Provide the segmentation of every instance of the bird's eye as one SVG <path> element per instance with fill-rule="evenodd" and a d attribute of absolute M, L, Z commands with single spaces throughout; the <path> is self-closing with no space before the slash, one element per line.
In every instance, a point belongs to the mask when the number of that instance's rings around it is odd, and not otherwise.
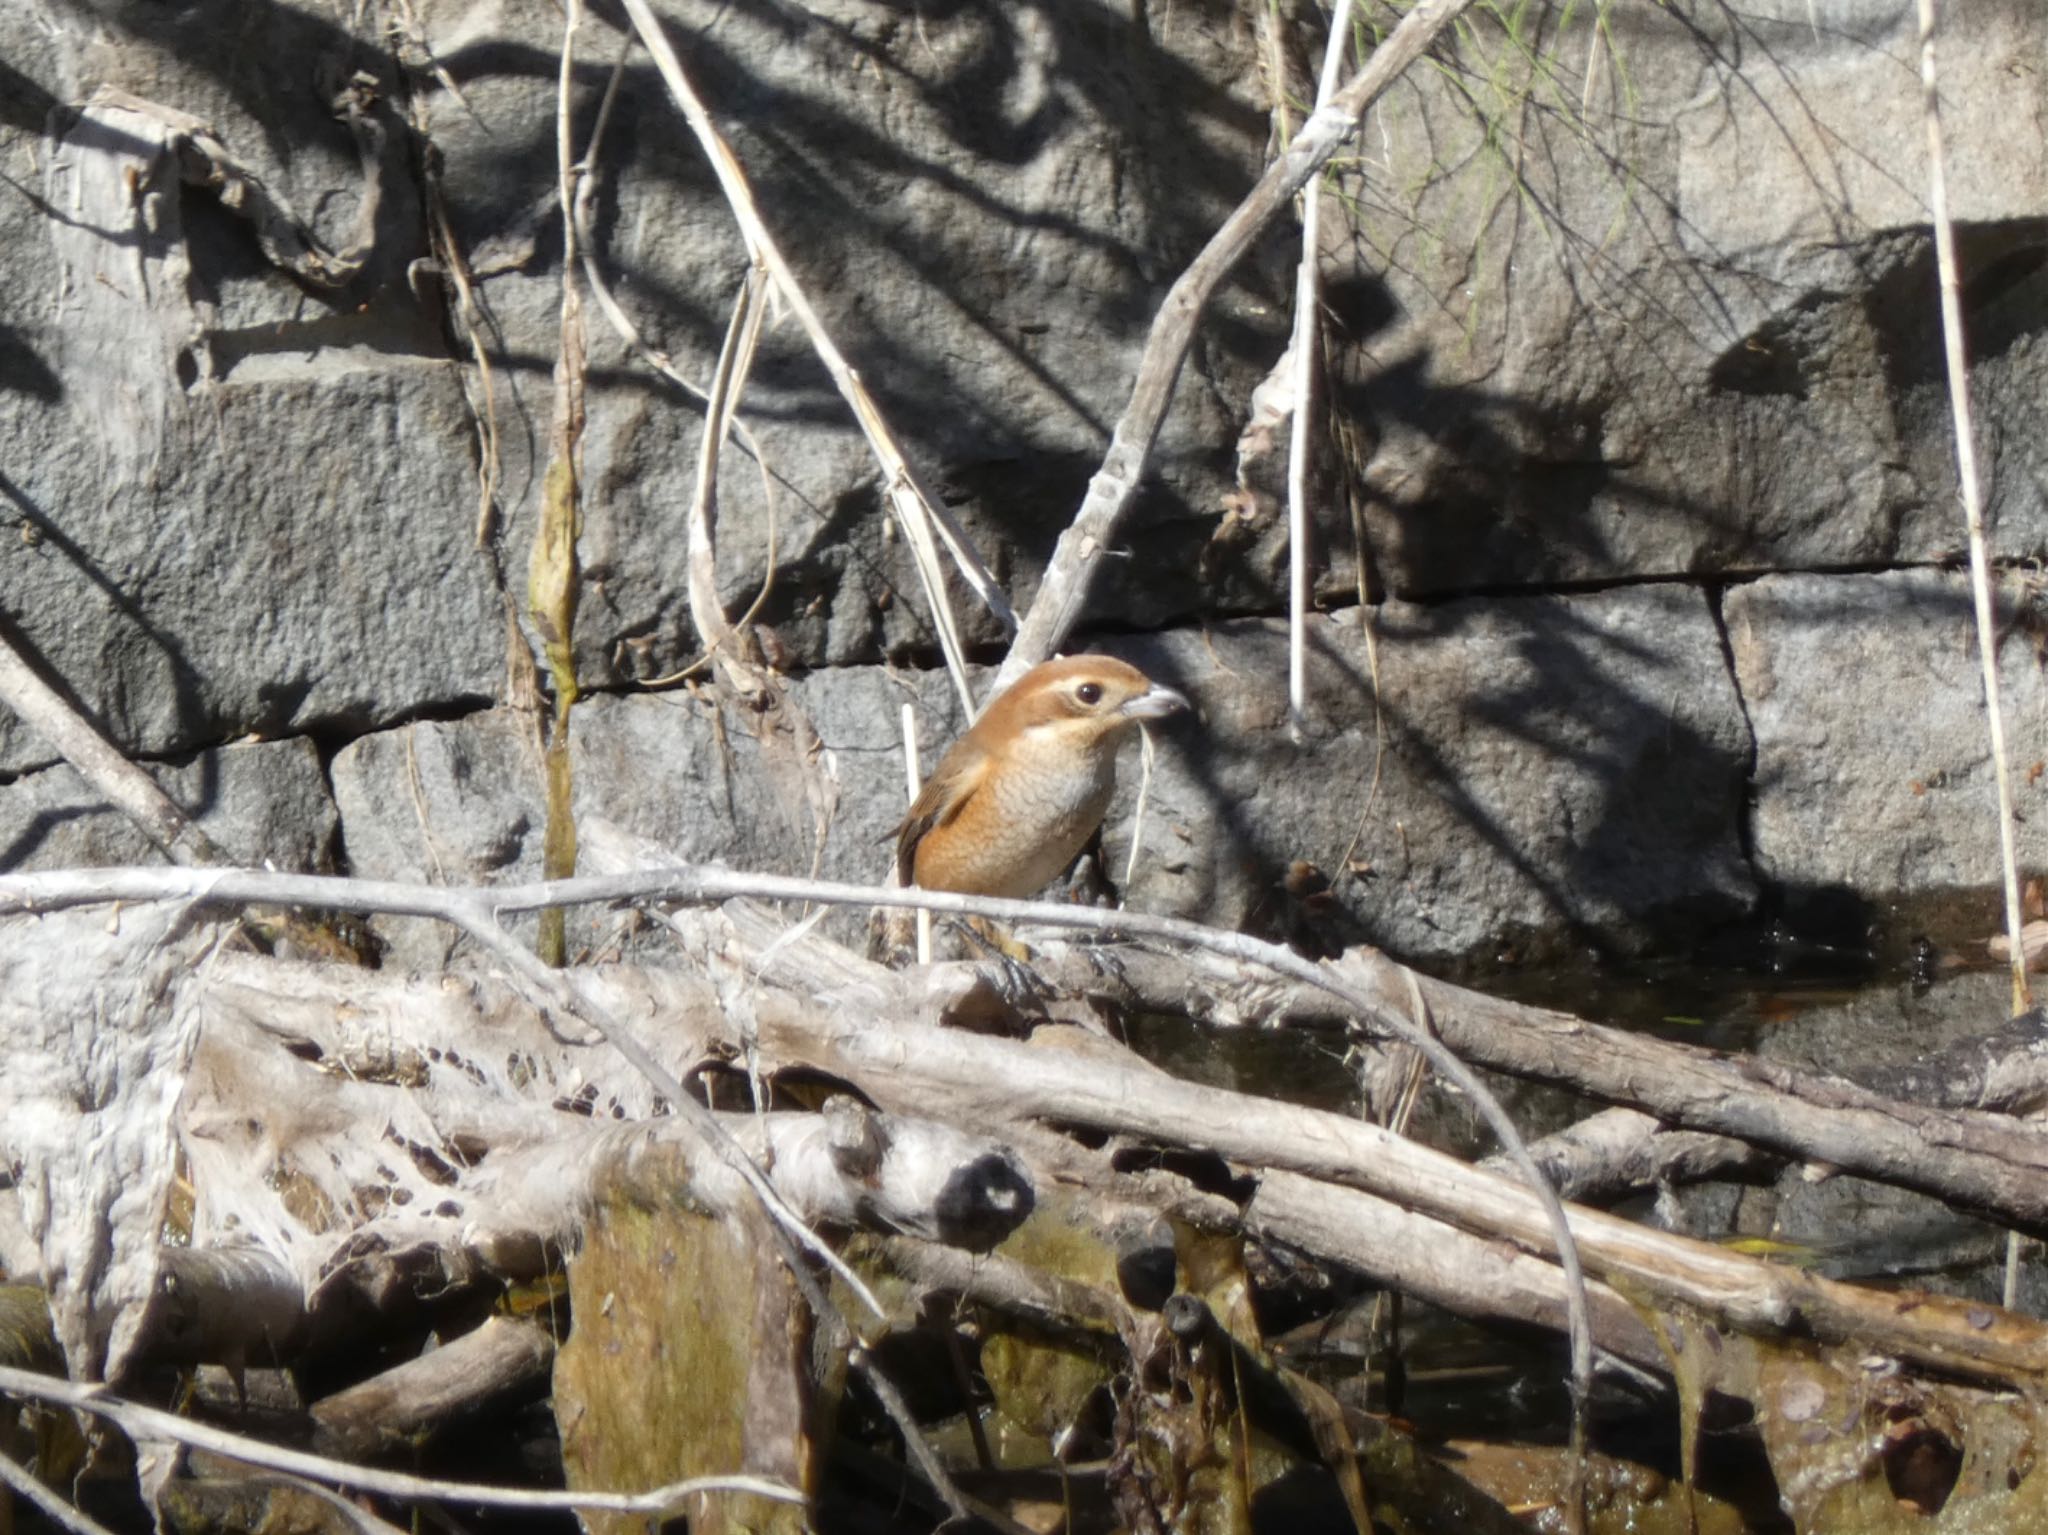
<path fill-rule="evenodd" d="M 1103 690 L 1100 684 L 1091 681 L 1080 684 L 1075 691 L 1076 698 L 1084 705 L 1092 706 L 1100 702 L 1103 695 Z"/>

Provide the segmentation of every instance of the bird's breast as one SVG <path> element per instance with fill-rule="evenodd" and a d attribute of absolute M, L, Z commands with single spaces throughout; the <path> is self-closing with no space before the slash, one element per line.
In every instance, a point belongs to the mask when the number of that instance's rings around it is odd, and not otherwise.
<path fill-rule="evenodd" d="M 1115 753 L 1020 753 L 1001 764 L 981 785 L 960 820 L 947 830 L 945 887 L 1018 898 L 1034 895 L 1066 869 L 1104 819 L 1115 787 Z"/>

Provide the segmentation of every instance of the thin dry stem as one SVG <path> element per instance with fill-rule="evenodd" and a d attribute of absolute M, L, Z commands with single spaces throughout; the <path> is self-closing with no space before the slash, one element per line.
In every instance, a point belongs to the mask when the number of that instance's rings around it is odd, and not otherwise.
<path fill-rule="evenodd" d="M 934 530 L 944 541 L 962 575 L 991 612 L 1013 629 L 1017 620 L 1001 590 L 943 504 L 910 463 L 874 399 L 837 346 L 802 289 L 755 205 L 744 171 L 704 107 L 647 0 L 623 0 L 640 40 L 648 47 L 669 90 L 706 153 L 753 258 L 763 264 L 854 413 L 884 472 L 885 492 L 905 534 L 953 680 L 965 708 L 973 710 L 972 690 L 967 682 L 965 657 L 938 558 Z"/>
<path fill-rule="evenodd" d="M 1960 299 L 1960 283 L 1953 228 L 1946 199 L 1945 157 L 1935 59 L 1936 0 L 1918 0 L 1921 68 L 1929 158 L 1929 190 L 1937 256 L 1944 351 L 1968 541 L 1975 621 L 1997 795 L 2000 852 L 2011 978 L 2011 1008 L 2016 1017 L 2031 1005 L 2025 955 L 2013 799 L 1997 666 L 1995 620 L 1977 462 Z M 2017 1303 L 2021 1248 L 2018 1232 L 2008 1232 L 2002 1299 L 2009 1309 Z"/>
<path fill-rule="evenodd" d="M 1143 832 L 1155 761 L 1155 744 L 1149 725 L 1140 723 L 1140 774 L 1132 815 L 1130 845 L 1122 885 L 1123 897 L 1127 898 L 1138 871 Z"/>
<path fill-rule="evenodd" d="M 455 311 L 476 369 L 481 405 L 473 396 L 466 377 L 462 378 L 465 403 L 469 405 L 478 439 L 478 505 L 473 537 L 476 548 L 487 547 L 496 523 L 497 496 L 501 470 L 500 435 L 496 409 L 496 382 L 484 338 L 489 322 L 478 297 L 474 281 L 455 235 L 437 177 L 429 175 L 426 188 L 431 245 L 445 277 L 456 293 Z M 415 124 L 424 140 L 425 128 Z"/>
<path fill-rule="evenodd" d="M 0 1451 L 0 1483 L 34 1506 L 53 1522 L 77 1535 L 112 1535 L 111 1531 L 78 1508 L 61 1498 L 11 1456 Z"/>
<path fill-rule="evenodd" d="M 739 290 L 714 374 L 700 446 L 696 481 L 688 517 L 688 585 L 691 614 L 707 657 L 720 656 L 728 670 L 739 662 L 730 649 L 733 632 L 717 595 L 715 528 L 716 491 L 722 445 L 731 428 L 756 349 L 765 307 L 760 267 L 750 269 Z"/>
<path fill-rule="evenodd" d="M 648 344 L 614 296 L 597 262 L 592 213 L 599 153 L 616 101 L 633 38 L 624 38 L 585 151 L 576 187 L 574 217 L 585 281 L 599 310 L 625 345 L 646 365 L 707 407 L 707 421 L 716 414 L 712 393 L 680 373 L 669 356 Z M 721 638 L 708 642 L 702 652 L 684 667 L 658 677 L 639 679 L 639 686 L 652 689 L 676 685 L 711 665 L 732 633 L 745 631 L 762 609 L 773 588 L 778 552 L 778 503 L 773 477 L 758 439 L 738 416 L 736 396 L 726 414 L 726 431 L 737 439 L 753 459 L 760 474 L 765 522 L 765 567 L 762 583 L 738 621 L 722 625 Z M 757 308 L 761 269 L 757 264 L 744 280 L 743 295 L 752 294 Z M 759 314 L 755 315 L 754 335 L 758 335 Z"/>
<path fill-rule="evenodd" d="M 1295 374 L 1288 468 L 1290 569 L 1289 578 L 1289 710 L 1292 727 L 1298 731 L 1305 726 L 1307 701 L 1307 619 L 1312 597 L 1310 562 L 1310 430 L 1320 338 L 1320 181 L 1312 175 L 1303 187 L 1301 225 L 1302 252 L 1297 271 L 1291 352 Z M 1351 0 L 1336 0 L 1320 74 L 1316 104 L 1321 109 L 1336 92 L 1349 39 Z"/>
<path fill-rule="evenodd" d="M 901 706 L 901 724 L 905 753 L 907 806 L 914 806 L 922 789 L 919 737 L 915 706 L 907 701 Z M 915 915 L 916 941 L 916 956 L 919 964 L 930 964 L 932 957 L 932 913 L 920 910 Z"/>
<path fill-rule="evenodd" d="M 2023 925 L 2013 800 L 1997 666 L 1995 620 L 1966 357 L 1954 231 L 1947 204 L 1944 149 L 1934 47 L 1937 0 L 1918 0 L 1921 68 L 1929 158 L 1929 196 L 1936 246 L 1946 367 L 1968 541 L 1976 627 L 1997 793 L 2001 863 L 2011 967 L 2013 1012 L 2016 1017 L 2031 1005 L 2021 930 Z"/>
<path fill-rule="evenodd" d="M 445 1481 L 355 1465 L 311 1453 L 284 1448 L 121 1398 L 99 1386 L 73 1383 L 11 1367 L 0 1367 L 0 1394 L 47 1402 L 104 1417 L 134 1436 L 163 1439 L 216 1453 L 249 1464 L 393 1497 L 536 1510 L 599 1510 L 660 1516 L 672 1514 L 685 1499 L 702 1493 L 735 1492 L 799 1505 L 806 1501 L 802 1492 L 776 1480 L 741 1475 L 694 1478 L 638 1494 L 533 1491 L 479 1483 Z"/>

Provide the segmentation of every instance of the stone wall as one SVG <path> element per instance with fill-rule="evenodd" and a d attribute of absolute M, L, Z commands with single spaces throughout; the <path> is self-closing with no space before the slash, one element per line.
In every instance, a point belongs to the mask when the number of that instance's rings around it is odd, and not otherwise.
<path fill-rule="evenodd" d="M 1996 850 L 1937 322 L 1912 0 L 1682 1 L 1543 14 L 1512 38 L 1476 12 L 1443 62 L 1410 72 L 1327 179 L 1328 433 L 1317 453 L 1319 597 L 1308 730 L 1287 730 L 1277 464 L 1240 439 L 1252 392 L 1285 348 L 1293 230 L 1278 229 L 1236 275 L 1207 319 L 1088 636 L 1190 692 L 1204 717 L 1164 734 L 1134 901 L 1333 943 L 1366 938 L 1425 959 L 1575 945 L 1669 950 L 1781 893 L 1840 892 L 1857 901 L 1994 883 Z M 379 875 L 501 879 L 537 871 L 542 815 L 532 719 L 507 707 L 507 613 L 518 609 L 546 445 L 562 251 L 554 153 L 558 11 L 445 0 L 21 0 L 0 22 L 0 608 L 11 636 L 242 857 Z M 1313 9 L 1219 3 L 720 6 L 665 0 L 672 33 L 824 317 L 1020 609 L 1103 449 L 1164 288 L 1255 178 L 1322 44 Z M 696 858 L 869 879 L 902 799 L 897 706 L 920 704 L 928 755 L 960 725 L 904 548 L 886 529 L 878 471 L 795 324 L 770 330 L 746 405 L 775 489 L 772 520 L 755 463 L 729 452 L 720 484 L 718 587 L 735 615 L 766 585 L 759 632 L 817 738 L 794 751 L 737 699 L 637 685 L 692 658 L 682 531 L 702 417 L 698 404 L 642 367 L 593 313 L 577 756 L 580 804 Z M 2048 744 L 2033 570 L 2047 533 L 2048 20 L 2027 0 L 1955 8 L 1942 56 L 1977 400 L 2002 584 L 2009 727 L 2033 835 Z M 692 378 L 707 378 L 746 259 L 714 182 L 643 52 L 632 53 L 598 161 L 597 257 L 636 324 Z M 0 716 L 0 859 L 15 868 L 142 855 L 28 730 Z M 599 4 L 580 41 L 573 120 L 587 137 L 619 48 L 618 15 Z M 254 195 L 180 178 L 194 121 L 250 176 Z M 955 586 L 979 659 L 1000 658 L 1002 629 Z M 475 369 L 454 272 L 459 257 L 491 373 Z M 400 959 L 431 962 L 435 936 L 394 929 Z"/>

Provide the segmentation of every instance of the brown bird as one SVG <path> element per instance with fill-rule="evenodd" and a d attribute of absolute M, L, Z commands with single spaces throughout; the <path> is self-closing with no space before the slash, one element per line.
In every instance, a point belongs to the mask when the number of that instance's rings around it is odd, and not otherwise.
<path fill-rule="evenodd" d="M 1101 824 L 1114 792 L 1116 751 L 1137 724 L 1187 709 L 1187 699 L 1123 662 L 1100 655 L 1053 660 L 1033 668 L 991 704 L 944 756 L 896 832 L 898 877 L 928 889 L 1013 898 L 1030 897 L 1066 869 Z"/>

